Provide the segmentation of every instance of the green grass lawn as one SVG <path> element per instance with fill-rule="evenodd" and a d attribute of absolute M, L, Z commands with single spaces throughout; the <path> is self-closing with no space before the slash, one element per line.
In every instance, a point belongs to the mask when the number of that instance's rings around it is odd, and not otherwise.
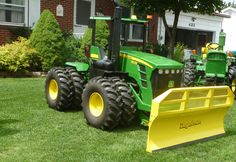
<path fill-rule="evenodd" d="M 68 161 L 91 162 L 103 162 L 118 161 L 127 162 L 132 161 L 136 162 L 141 161 L 161 161 L 165 162 L 170 161 L 200 161 L 212 161 L 216 162 L 220 161 L 236 161 L 236 112 L 235 108 L 230 111 L 226 118 L 225 125 L 227 134 L 220 138 L 167 150 L 156 152 L 152 154 L 145 152 L 147 134 L 147 130 L 137 124 L 132 125 L 128 128 L 121 128 L 111 132 L 105 132 L 91 127 L 87 125 L 82 112 L 58 112 L 48 108 L 44 96 L 44 79 L 0 79 L 0 161 L 41 161 L 64 162 Z"/>

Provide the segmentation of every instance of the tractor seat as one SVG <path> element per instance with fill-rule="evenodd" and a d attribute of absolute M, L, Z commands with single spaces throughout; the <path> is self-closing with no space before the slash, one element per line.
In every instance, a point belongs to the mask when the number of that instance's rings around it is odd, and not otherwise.
<path fill-rule="evenodd" d="M 216 51 L 218 52 L 212 51 L 214 52 L 209 52 L 206 59 L 206 61 L 207 59 L 205 68 L 206 76 L 209 77 L 213 77 L 224 78 L 225 76 L 226 71 L 227 71 L 226 67 L 227 63 L 227 55 L 223 52 Z"/>
<path fill-rule="evenodd" d="M 100 60 L 94 61 L 93 66 L 94 68 L 103 70 L 107 70 L 112 71 L 114 68 L 114 63 L 112 63 L 112 61 L 108 59 L 108 58 L 103 48 L 101 47 L 99 47 L 100 56 Z"/>
<path fill-rule="evenodd" d="M 105 70 L 112 71 L 114 70 L 114 64 L 111 60 L 107 59 L 103 59 L 105 60 L 99 60 L 94 62 L 93 65 L 94 68 L 97 69 Z"/>

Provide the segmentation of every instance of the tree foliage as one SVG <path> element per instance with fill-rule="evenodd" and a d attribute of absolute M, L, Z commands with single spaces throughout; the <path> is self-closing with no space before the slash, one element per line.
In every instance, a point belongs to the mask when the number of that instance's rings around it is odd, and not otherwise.
<path fill-rule="evenodd" d="M 210 15 L 218 11 L 220 11 L 223 7 L 223 1 L 221 0 L 122 0 L 123 3 L 128 6 L 133 7 L 138 11 L 150 14 L 155 13 L 162 17 L 168 36 L 170 40 L 169 45 L 169 53 L 170 57 L 173 55 L 175 42 L 176 35 L 178 22 L 180 13 L 183 12 L 194 12 L 202 14 L 208 14 Z M 174 20 L 172 25 L 172 31 L 170 28 L 167 23 L 166 18 L 165 16 L 166 12 L 172 12 L 174 15 Z"/>
<path fill-rule="evenodd" d="M 40 64 L 39 59 L 38 59 L 36 50 L 35 50 L 30 46 L 29 42 L 26 38 L 20 37 L 18 39 L 10 44 L 6 44 L 6 45 L 0 47 L 0 71 L 8 71 L 13 72 L 22 71 L 26 71 L 39 70 L 36 68 L 40 67 Z"/>
<path fill-rule="evenodd" d="M 187 48 L 185 45 L 179 42 L 176 44 L 176 45 L 173 57 L 173 59 L 179 62 L 184 62 L 184 49 Z"/>
<path fill-rule="evenodd" d="M 84 61 L 85 57 L 84 57 L 83 53 L 80 52 L 81 42 L 82 44 L 82 39 L 72 34 L 74 33 L 70 31 L 63 31 L 63 37 L 65 40 L 65 47 L 67 55 L 66 53 L 65 58 L 65 60 L 68 61 L 72 62 L 79 61 L 81 62 Z"/>
<path fill-rule="evenodd" d="M 45 71 L 49 70 L 52 66 L 61 65 L 65 61 L 64 58 L 66 58 L 62 55 L 65 55 L 65 41 L 58 23 L 55 18 L 53 14 L 48 10 L 44 10 L 41 15 L 41 16 L 36 25 L 30 37 L 30 42 L 31 44 L 39 53 L 42 64 L 42 69 Z"/>
<path fill-rule="evenodd" d="M 109 32 L 109 28 L 107 23 L 106 22 L 106 21 L 101 20 L 97 20 L 96 23 L 96 34 L 95 39 L 96 37 L 95 44 L 99 46 L 100 46 L 105 49 L 108 44 Z M 84 34 L 82 39 L 81 48 L 80 50 L 83 51 L 86 45 L 91 45 L 92 41 L 92 29 L 88 28 L 87 28 Z"/>

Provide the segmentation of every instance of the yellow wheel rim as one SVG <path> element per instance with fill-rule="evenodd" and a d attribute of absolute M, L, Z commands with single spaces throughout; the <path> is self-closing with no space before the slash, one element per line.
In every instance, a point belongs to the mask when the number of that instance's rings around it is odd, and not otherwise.
<path fill-rule="evenodd" d="M 91 112 L 93 116 L 98 117 L 102 114 L 104 107 L 104 102 L 102 97 L 99 93 L 95 92 L 91 94 L 89 98 L 89 106 L 90 112 Z"/>
<path fill-rule="evenodd" d="M 58 89 L 59 91 L 58 85 L 56 81 L 56 79 L 55 81 L 54 79 L 50 81 L 49 86 L 49 95 L 52 100 L 55 100 L 57 98 L 58 94 Z"/>
<path fill-rule="evenodd" d="M 236 80 L 235 78 L 232 82 L 232 90 L 234 93 L 236 89 L 235 85 L 236 87 Z"/>

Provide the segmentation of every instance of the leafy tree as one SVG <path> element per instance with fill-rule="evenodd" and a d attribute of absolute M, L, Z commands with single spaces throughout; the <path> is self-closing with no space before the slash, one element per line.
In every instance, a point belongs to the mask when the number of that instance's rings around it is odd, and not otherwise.
<path fill-rule="evenodd" d="M 121 0 L 124 4 L 130 7 L 133 7 L 141 13 L 144 12 L 148 14 L 157 13 L 163 20 L 164 25 L 166 29 L 170 41 L 169 44 L 169 57 L 173 57 L 172 56 L 174 52 L 175 41 L 176 39 L 177 27 L 180 13 L 183 12 L 194 12 L 202 14 L 207 14 L 211 15 L 217 11 L 221 11 L 223 7 L 223 1 L 221 0 Z M 166 19 L 166 12 L 173 12 L 174 16 L 174 20 L 172 26 L 172 30 L 168 25 Z"/>
<path fill-rule="evenodd" d="M 96 37 L 95 44 L 99 46 L 100 46 L 105 49 L 106 48 L 108 44 L 109 32 L 109 28 L 107 23 L 106 22 L 106 21 L 101 20 L 97 20 L 96 23 L 96 34 L 95 39 Z M 91 45 L 92 41 L 92 29 L 88 28 L 87 28 L 84 34 L 82 39 L 81 48 L 80 50 L 83 51 L 86 45 Z"/>
<path fill-rule="evenodd" d="M 80 61 L 80 62 L 84 60 L 84 56 L 83 53 L 81 53 L 79 49 L 80 49 L 81 45 L 82 39 L 73 35 L 73 32 L 69 31 L 63 31 L 63 37 L 65 40 L 66 58 L 65 56 L 66 61 L 72 61 L 70 62 Z"/>
<path fill-rule="evenodd" d="M 45 71 L 49 70 L 52 66 L 61 65 L 65 60 L 65 41 L 63 37 L 63 35 L 58 23 L 55 18 L 53 14 L 48 10 L 44 10 L 41 15 L 41 16 L 36 25 L 30 37 L 30 42 L 31 44 L 39 53 L 42 64 L 42 69 Z"/>

